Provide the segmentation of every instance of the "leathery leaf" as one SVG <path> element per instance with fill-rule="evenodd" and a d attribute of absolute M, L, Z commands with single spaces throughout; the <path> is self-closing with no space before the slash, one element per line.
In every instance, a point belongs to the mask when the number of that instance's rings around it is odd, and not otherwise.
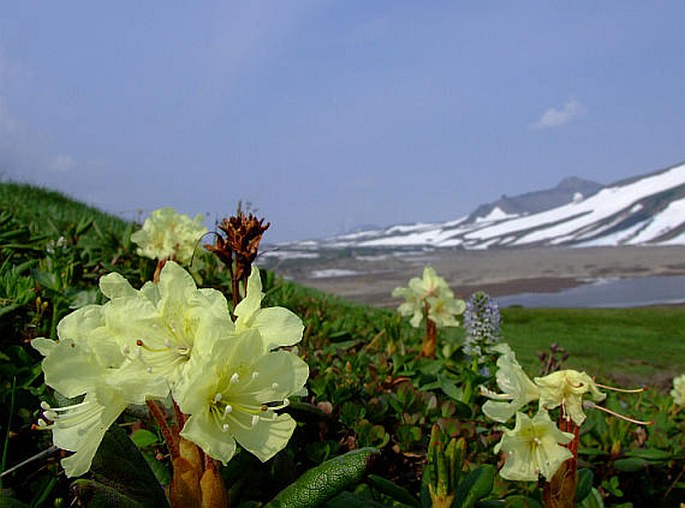
<path fill-rule="evenodd" d="M 348 487 L 360 482 L 366 473 L 373 458 L 381 453 L 375 448 L 361 448 L 329 460 L 314 468 L 309 470 L 302 475 L 292 484 L 281 491 L 265 508 L 314 508 L 331 499 Z"/>

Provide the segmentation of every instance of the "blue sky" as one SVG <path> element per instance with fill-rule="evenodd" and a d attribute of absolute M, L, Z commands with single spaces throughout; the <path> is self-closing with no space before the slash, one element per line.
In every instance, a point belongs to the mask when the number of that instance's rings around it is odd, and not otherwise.
<path fill-rule="evenodd" d="M 164 2 L 21 1 L 0 10 L 0 177 L 54 188 L 102 209 L 134 219 L 136 211 L 170 205 L 187 214 L 207 213 L 209 222 L 234 210 L 238 200 L 250 201 L 272 224 L 265 240 L 281 241 L 334 235 L 358 225 L 450 220 L 468 213 L 478 205 L 501 197 L 553 186 L 567 175 L 608 183 L 685 161 L 685 29 L 685 4 L 681 1 L 591 0 L 557 1 L 402 1 L 311 0 Z"/>

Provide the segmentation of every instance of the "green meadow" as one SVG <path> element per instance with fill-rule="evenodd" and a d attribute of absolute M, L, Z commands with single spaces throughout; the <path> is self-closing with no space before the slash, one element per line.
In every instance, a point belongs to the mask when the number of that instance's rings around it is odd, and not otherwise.
<path fill-rule="evenodd" d="M 537 353 L 549 348 L 550 343 L 557 343 L 570 354 L 566 363 L 568 367 L 593 373 L 597 376 L 611 378 L 622 382 L 653 385 L 663 389 L 669 386 L 672 378 L 681 373 L 685 364 L 685 306 L 656 306 L 647 308 L 623 309 L 541 309 L 509 308 L 503 311 L 503 334 L 525 364 L 531 367 L 537 362 Z"/>
<path fill-rule="evenodd" d="M 460 464 L 451 481 L 458 497 L 452 506 L 540 506 L 541 494 L 538 485 L 490 478 L 477 490 L 474 485 L 497 467 L 498 459 L 492 449 L 502 430 L 483 418 L 477 384 L 493 385 L 494 360 L 488 364 L 490 375 L 473 370 L 460 351 L 463 329 L 440 330 L 437 359 L 419 358 L 423 330 L 413 328 L 395 312 L 356 304 L 280 279 L 276 273 L 262 273 L 266 306 L 286 306 L 302 319 L 306 329 L 298 350 L 311 369 L 307 395 L 286 410 L 299 422 L 297 432 L 286 449 L 264 465 L 242 452 L 220 472 L 235 506 L 263 506 L 290 485 L 324 472 L 330 461 L 356 449 L 373 449 L 378 469 L 350 465 L 364 470 L 328 490 L 319 500 L 291 506 L 432 506 L 429 493 L 431 455 L 428 451 L 432 425 L 439 424 L 448 437 L 463 439 Z M 647 386 L 647 392 L 633 396 L 609 397 L 607 404 L 640 419 L 657 421 L 646 433 L 633 425 L 592 413 L 581 436 L 581 471 L 576 498 L 580 506 L 643 506 L 645 502 L 670 507 L 685 497 L 683 434 L 685 422 L 668 394 L 674 377 L 685 372 L 685 308 L 676 305 L 631 309 L 502 309 L 502 338 L 514 350 L 521 365 L 531 377 L 539 375 L 544 362 L 538 357 L 556 343 L 563 351 L 556 352 L 562 367 L 586 372 L 599 382 L 628 388 Z M 121 273 L 136 289 L 153 277 L 155 262 L 138 256 L 129 237 L 139 226 L 85 205 L 59 193 L 22 184 L 2 183 L 0 187 L 0 437 L 2 443 L 2 472 L 51 447 L 50 433 L 33 429 L 43 399 L 53 402 L 59 397 L 43 384 L 40 355 L 29 346 L 30 339 L 41 336 L 56 339 L 58 321 L 81 305 L 104 302 L 96 286 L 100 277 L 113 271 Z M 1 477 L 0 506 L 69 506 L 76 498 L 84 506 L 97 506 L 104 471 L 96 471 L 88 490 L 61 475 L 57 455 L 47 454 Z M 162 488 L 169 484 L 169 465 L 159 431 L 134 410 L 120 422 L 152 470 L 150 477 Z M 199 286 L 230 292 L 230 277 L 213 256 L 199 250 L 190 270 Z M 150 505 L 143 486 L 120 486 L 122 494 L 134 506 Z"/>

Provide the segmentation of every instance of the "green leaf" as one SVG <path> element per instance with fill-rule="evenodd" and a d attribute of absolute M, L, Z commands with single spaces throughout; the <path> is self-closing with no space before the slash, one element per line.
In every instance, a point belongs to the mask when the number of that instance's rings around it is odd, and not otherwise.
<path fill-rule="evenodd" d="M 536 499 L 522 495 L 516 495 L 507 498 L 502 506 L 505 508 L 541 508 L 542 506 Z M 479 503 L 479 508 L 481 505 Z"/>
<path fill-rule="evenodd" d="M 359 482 L 366 473 L 372 459 L 380 453 L 376 448 L 362 448 L 329 460 L 319 466 L 307 471 L 297 480 L 283 490 L 266 506 L 270 508 L 314 508 L 333 498 L 348 487 Z"/>
<path fill-rule="evenodd" d="M 144 508 L 146 505 L 134 500 L 115 489 L 102 484 L 96 481 L 83 479 L 74 481 L 71 488 L 79 502 L 79 506 L 84 506 L 90 508 Z"/>
<path fill-rule="evenodd" d="M 602 488 L 607 491 L 611 495 L 617 497 L 622 497 L 623 493 L 619 487 L 619 480 L 617 476 L 613 476 L 608 480 L 603 480 L 601 484 Z"/>
<path fill-rule="evenodd" d="M 417 498 L 405 489 L 386 479 L 378 475 L 370 474 L 368 477 L 368 482 L 371 487 L 401 503 L 411 506 L 417 507 L 417 508 L 421 506 Z"/>
<path fill-rule="evenodd" d="M 138 429 L 130 435 L 130 438 L 133 442 L 138 448 L 145 448 L 159 442 L 157 435 L 145 429 Z"/>
<path fill-rule="evenodd" d="M 605 455 L 607 453 L 606 452 L 597 448 L 579 448 L 578 450 L 578 454 L 580 455 L 595 456 Z"/>
<path fill-rule="evenodd" d="M 21 308 L 21 305 L 17 304 L 12 304 L 10 305 L 6 305 L 1 308 L 0 309 L 0 317 L 1 317 L 6 314 L 8 314 L 14 311 L 19 308 Z"/>
<path fill-rule="evenodd" d="M 463 395 L 463 391 L 459 388 L 458 388 L 453 380 L 444 376 L 438 376 L 439 385 L 443 392 L 450 397 L 455 400 L 460 401 Z"/>
<path fill-rule="evenodd" d="M 492 492 L 496 470 L 494 466 L 485 463 L 469 473 L 456 489 L 456 494 L 454 506 L 464 508 L 469 508 L 475 505 L 476 502 Z"/>
<path fill-rule="evenodd" d="M 148 452 L 144 452 L 143 455 L 148 465 L 154 474 L 156 478 L 158 483 L 162 486 L 166 486 L 170 485 L 171 481 L 171 476 L 170 467 L 164 462 L 156 459 L 153 453 Z"/>
<path fill-rule="evenodd" d="M 57 291 L 60 289 L 60 286 L 58 278 L 56 274 L 35 269 L 31 271 L 36 282 L 36 283 L 43 287 Z"/>
<path fill-rule="evenodd" d="M 354 340 L 350 340 L 341 342 L 336 342 L 332 343 L 324 349 L 324 352 L 328 354 L 340 350 L 340 351 L 350 349 L 356 347 L 364 341 L 357 339 Z"/>
<path fill-rule="evenodd" d="M 324 504 L 322 508 L 382 508 L 386 506 L 370 499 L 351 492 L 343 491 L 340 494 Z"/>
<path fill-rule="evenodd" d="M 0 508 L 29 508 L 29 505 L 26 504 L 12 497 L 10 497 L 0 493 Z"/>
<path fill-rule="evenodd" d="M 168 505 L 165 495 L 157 479 L 143 456 L 122 428 L 114 426 L 106 433 L 100 446 L 93 460 L 91 468 L 96 481 L 145 506 L 167 507 Z"/>
<path fill-rule="evenodd" d="M 593 479 L 593 473 L 590 469 L 584 468 L 577 471 L 577 479 L 575 501 L 579 502 L 585 499 L 590 493 L 592 489 Z"/>
<path fill-rule="evenodd" d="M 631 473 L 640 471 L 644 469 L 649 465 L 648 461 L 642 458 L 636 457 L 630 457 L 616 460 L 613 464 L 613 467 L 617 470 L 623 472 L 627 472 Z"/>
<path fill-rule="evenodd" d="M 604 508 L 603 500 L 601 494 L 594 488 L 592 488 L 590 494 L 577 506 L 580 508 Z"/>
<path fill-rule="evenodd" d="M 672 453 L 668 451 L 664 450 L 654 449 L 638 449 L 634 450 L 631 450 L 625 453 L 625 457 L 635 457 L 644 459 L 651 462 L 661 462 L 670 460 L 674 457 Z"/>
<path fill-rule="evenodd" d="M 331 420 L 332 418 L 331 414 L 325 412 L 315 405 L 308 403 L 295 400 L 291 400 L 284 412 L 291 414 L 298 422 L 304 422 L 327 420 Z"/>
<path fill-rule="evenodd" d="M 431 508 L 432 504 L 430 493 L 430 480 L 429 467 L 424 467 L 423 474 L 422 474 L 419 497 L 422 508 Z"/>
<path fill-rule="evenodd" d="M 472 407 L 460 400 L 455 400 L 455 414 L 458 417 L 463 420 L 467 420 L 473 418 L 473 412 Z"/>
<path fill-rule="evenodd" d="M 351 335 L 349 331 L 344 330 L 340 331 L 334 332 L 328 335 L 328 339 L 332 342 L 352 342 L 348 339 L 350 339 Z"/>

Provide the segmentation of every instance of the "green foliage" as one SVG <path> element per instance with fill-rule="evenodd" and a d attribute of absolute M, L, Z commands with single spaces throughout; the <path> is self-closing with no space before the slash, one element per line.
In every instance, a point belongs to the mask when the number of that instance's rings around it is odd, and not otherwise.
<path fill-rule="evenodd" d="M 492 385 L 495 365 L 466 362 L 461 350 L 462 331 L 440 330 L 437 359 L 420 358 L 422 335 L 393 312 L 359 305 L 280 279 L 276 274 L 262 271 L 265 306 L 284 305 L 303 319 L 306 329 L 298 351 L 311 367 L 307 396 L 293 400 L 286 410 L 299 422 L 295 435 L 286 449 L 264 465 L 249 454 L 240 452 L 220 471 L 234 506 L 257 506 L 271 500 L 274 506 L 285 499 L 300 499 L 311 485 L 322 486 L 302 500 L 327 506 L 430 506 L 429 479 L 441 474 L 426 467 L 430 432 L 436 423 L 443 430 L 446 447 L 452 438 L 461 443 L 449 481 L 458 506 L 539 506 L 540 492 L 536 485 L 507 482 L 495 476 L 498 459 L 491 450 L 500 437 L 500 429 L 482 416 L 478 385 Z M 169 484 L 169 460 L 157 428 L 150 424 L 146 409 L 131 408 L 100 450 L 91 475 L 71 485 L 61 474 L 54 454 L 40 454 L 51 446 L 49 433 L 32 430 L 42 399 L 52 403 L 55 395 L 42 384 L 39 355 L 28 346 L 28 340 L 40 336 L 55 338 L 58 321 L 76 307 L 101 302 L 97 286 L 100 276 L 116 270 L 137 287 L 153 277 L 154 262 L 137 256 L 129 238 L 136 226 L 73 201 L 57 193 L 19 184 L 0 184 L 0 436 L 3 442 L 4 470 L 34 456 L 40 457 L 3 478 L 0 506 L 71 505 L 74 495 L 87 506 L 162 504 L 162 487 Z M 638 395 L 611 395 L 603 405 L 611 410 L 656 423 L 647 429 L 591 410 L 582 428 L 576 498 L 580 506 L 601 506 L 631 501 L 635 506 L 670 506 L 685 497 L 685 412 L 675 408 L 665 389 L 685 363 L 685 312 L 679 307 L 624 310 L 503 309 L 502 334 L 529 373 L 539 367 L 535 354 L 557 341 L 571 354 L 567 366 L 586 371 L 601 381 L 612 378 L 624 384 L 657 381 L 657 388 Z M 201 285 L 230 293 L 230 278 L 214 257 L 198 249 L 190 270 Z M 131 468 L 143 476 L 128 477 Z M 111 469 L 120 460 L 121 471 Z M 335 473 L 342 463 L 345 474 Z"/>
<path fill-rule="evenodd" d="M 80 480 L 84 482 L 76 490 L 79 501 L 86 506 L 100 506 L 98 499 L 110 499 L 114 496 L 114 504 L 102 506 L 115 506 L 126 499 L 130 500 L 131 506 L 167 506 L 165 495 L 153 472 L 137 449 L 134 443 L 122 428 L 113 427 L 106 434 L 94 458 L 91 470 L 95 481 Z"/>
<path fill-rule="evenodd" d="M 367 472 L 372 459 L 379 454 L 379 450 L 372 448 L 361 448 L 329 460 L 318 466 L 309 470 L 298 478 L 298 480 L 279 493 L 266 507 L 271 508 L 287 507 L 292 508 L 314 508 L 331 499 L 342 492 L 346 488 L 359 482 Z"/>

